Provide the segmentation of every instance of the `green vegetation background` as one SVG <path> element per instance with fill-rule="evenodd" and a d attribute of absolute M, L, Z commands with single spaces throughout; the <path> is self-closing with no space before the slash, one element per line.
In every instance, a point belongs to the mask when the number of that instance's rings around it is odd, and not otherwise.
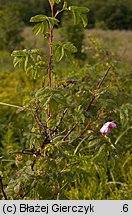
<path fill-rule="evenodd" d="M 104 73 L 104 69 L 110 64 L 114 65 L 105 83 L 101 94 L 89 113 L 94 124 L 87 130 L 85 135 L 88 139 L 81 138 L 75 145 L 66 147 L 61 149 L 65 155 L 58 161 L 49 159 L 52 154 L 52 150 L 47 150 L 47 160 L 49 164 L 43 167 L 44 171 L 38 169 L 38 173 L 34 174 L 30 168 L 30 162 L 28 157 L 24 158 L 25 162 L 25 167 L 22 162 L 22 155 L 15 155 L 10 153 L 25 149 L 29 138 L 32 119 L 25 111 L 16 115 L 16 109 L 7 106 L 0 106 L 0 175 L 3 180 L 5 190 L 9 199 L 132 199 L 132 154 L 131 131 L 131 76 L 132 68 L 131 64 L 132 60 L 132 31 L 132 0 L 110 0 L 106 1 L 102 0 L 97 1 L 93 0 L 80 0 L 76 1 L 72 1 L 72 5 L 86 6 L 91 9 L 88 15 L 89 24 L 87 29 L 80 31 L 81 26 L 74 28 L 65 16 L 60 15 L 61 28 L 55 29 L 55 41 L 68 39 L 78 47 L 78 55 L 74 56 L 73 65 L 66 61 L 61 62 L 57 69 L 60 74 L 60 85 L 64 83 L 64 79 L 68 80 L 73 79 L 77 80 L 77 87 L 80 91 L 76 92 L 76 99 L 82 100 L 82 96 L 87 104 L 87 90 L 89 93 L 89 98 L 91 93 Z M 41 74 L 35 81 L 31 76 L 27 76 L 21 68 L 14 69 L 11 56 L 11 52 L 15 49 L 25 48 L 29 49 L 36 48 L 42 48 L 45 53 L 48 53 L 47 41 L 40 36 L 37 38 L 33 35 L 29 21 L 30 17 L 39 13 L 50 14 L 48 0 L 20 0 L 4 1 L 0 0 L 0 18 L 1 16 L 0 28 L 0 102 L 15 104 L 19 106 L 24 105 L 29 101 L 36 89 L 40 87 L 41 83 Z M 117 129 L 113 130 L 112 134 L 106 139 L 99 134 L 99 130 L 103 123 L 111 118 L 117 122 Z M 0 189 L 0 198 L 3 199 L 3 193 Z M 43 161 L 39 161 L 38 164 L 42 165 Z M 74 101 L 75 105 L 79 102 Z M 115 145 L 116 149 L 111 146 Z"/>

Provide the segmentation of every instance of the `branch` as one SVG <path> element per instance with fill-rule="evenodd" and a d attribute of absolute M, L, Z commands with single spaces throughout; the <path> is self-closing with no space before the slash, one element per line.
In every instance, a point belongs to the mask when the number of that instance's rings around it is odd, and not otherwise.
<path fill-rule="evenodd" d="M 74 124 L 74 125 L 70 131 L 68 131 L 68 132 L 63 138 L 63 140 L 67 140 L 65 139 L 70 135 L 77 125 L 78 124 Z"/>
<path fill-rule="evenodd" d="M 53 54 L 53 49 L 52 45 L 53 39 L 53 28 L 54 27 L 50 26 L 50 33 L 49 40 L 50 52 L 49 56 L 48 71 L 48 84 L 49 88 L 51 88 L 52 82 L 52 71 L 51 67 Z M 51 116 L 50 103 L 48 105 L 48 117 L 50 117 Z M 53 5 L 50 5 L 51 8 L 52 18 L 54 17 L 54 9 Z"/>
<path fill-rule="evenodd" d="M 57 10 L 57 11 L 54 17 L 55 19 L 58 15 L 58 14 L 64 11 L 64 9 L 60 9 L 62 10 Z"/>
<path fill-rule="evenodd" d="M 104 75 L 98 84 L 96 88 L 96 90 L 99 90 L 106 77 L 107 76 L 109 71 L 111 67 L 109 67 L 106 71 Z M 91 98 L 90 102 L 85 111 L 88 111 L 93 103 L 94 99 L 95 101 L 96 95 L 95 95 Z"/>
<path fill-rule="evenodd" d="M 91 122 L 91 120 L 89 121 L 88 122 L 86 126 L 74 139 L 69 142 L 69 144 L 70 144 L 75 141 L 83 135 L 88 128 Z"/>
<path fill-rule="evenodd" d="M 31 108 L 30 106 L 29 109 L 32 115 L 36 121 L 36 122 L 39 127 L 40 133 L 44 135 L 45 136 L 47 136 L 48 135 L 45 128 L 43 124 L 39 118 L 38 110 L 37 108 L 35 114 Z"/>
<path fill-rule="evenodd" d="M 57 132 L 57 131 L 59 127 L 62 123 L 64 117 L 67 111 L 67 107 L 62 113 L 58 122 L 58 123 L 55 128 L 52 132 L 52 134 L 56 132 Z"/>
<path fill-rule="evenodd" d="M 100 88 L 108 73 L 111 67 L 109 67 L 106 71 L 104 75 L 100 81 L 97 86 L 97 90 Z"/>
<path fill-rule="evenodd" d="M 41 121 L 39 117 L 38 109 L 36 109 L 36 113 L 33 112 L 31 108 L 30 109 L 30 110 L 32 114 L 35 119 L 40 131 L 40 132 L 44 137 L 43 144 L 42 142 L 41 149 L 43 149 L 46 144 L 50 143 L 50 135 L 47 130 L 47 125 L 45 129 L 45 127 Z M 49 118 L 50 120 L 50 117 Z"/>
<path fill-rule="evenodd" d="M 4 189 L 2 178 L 2 176 L 0 176 L 0 184 L 3 195 L 6 201 L 7 200 L 8 200 L 5 192 Z"/>

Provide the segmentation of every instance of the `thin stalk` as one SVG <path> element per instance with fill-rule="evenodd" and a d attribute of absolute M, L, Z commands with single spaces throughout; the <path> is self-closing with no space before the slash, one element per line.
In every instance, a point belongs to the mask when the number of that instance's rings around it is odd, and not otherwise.
<path fill-rule="evenodd" d="M 111 67 L 109 67 L 106 71 L 105 73 L 98 84 L 96 88 L 96 90 L 99 90 L 106 77 L 107 76 L 109 71 Z M 91 99 L 88 106 L 87 107 L 85 111 L 88 111 L 93 103 L 96 97 L 95 94 Z"/>
<path fill-rule="evenodd" d="M 0 182 L 1 190 L 5 200 L 7 200 L 7 198 L 6 194 L 4 190 L 4 187 L 1 175 L 0 178 Z"/>
<path fill-rule="evenodd" d="M 66 140 L 68 136 L 72 133 L 72 131 L 76 128 L 77 124 L 74 124 L 72 128 L 71 127 L 71 131 L 70 129 L 65 136 L 64 135 L 63 140 Z"/>
<path fill-rule="evenodd" d="M 88 122 L 86 126 L 74 139 L 69 142 L 69 144 L 70 144 L 75 141 L 83 135 L 90 125 L 91 124 L 91 120 L 89 121 Z"/>
<path fill-rule="evenodd" d="M 49 42 L 50 50 L 48 51 L 50 51 L 49 55 L 48 70 L 48 87 L 51 88 L 52 86 L 52 71 L 51 66 L 52 64 L 53 50 L 52 44 L 53 40 L 53 28 L 54 27 L 50 26 L 50 31 Z M 48 117 L 52 116 L 51 115 L 50 104 L 48 104 Z M 53 5 L 50 5 L 52 14 L 52 17 L 54 17 L 54 9 Z"/>
<path fill-rule="evenodd" d="M 0 102 L 0 105 L 8 106 L 16 108 L 23 108 L 21 107 L 13 104 L 3 103 L 5 102 Z"/>

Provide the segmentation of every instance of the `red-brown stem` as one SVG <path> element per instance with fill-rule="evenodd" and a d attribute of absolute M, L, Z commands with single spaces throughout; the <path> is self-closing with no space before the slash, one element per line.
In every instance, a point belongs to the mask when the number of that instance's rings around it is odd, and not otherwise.
<path fill-rule="evenodd" d="M 102 78 L 98 84 L 96 88 L 96 90 L 99 90 L 106 77 L 107 76 L 109 71 L 111 67 L 109 67 L 106 71 Z M 85 111 L 88 111 L 93 103 L 96 97 L 95 94 L 91 99 L 88 106 L 87 107 Z"/>
<path fill-rule="evenodd" d="M 54 27 L 50 26 L 50 34 L 49 38 L 50 52 L 49 56 L 48 71 L 48 85 L 50 89 L 52 85 L 52 71 L 51 66 L 52 62 L 53 50 L 52 44 L 53 40 L 53 28 Z M 50 104 L 48 104 L 48 117 L 52 116 L 51 115 Z M 52 17 L 54 17 L 54 9 L 53 5 L 50 5 L 52 14 Z"/>
<path fill-rule="evenodd" d="M 0 182 L 1 190 L 3 194 L 5 200 L 7 200 L 6 192 L 5 194 L 3 183 L 1 175 L 0 178 Z"/>
<path fill-rule="evenodd" d="M 69 142 L 69 144 L 70 144 L 75 141 L 83 135 L 90 125 L 91 124 L 91 120 L 89 121 L 88 122 L 86 126 L 74 139 Z"/>
<path fill-rule="evenodd" d="M 78 124 L 74 124 L 74 125 L 71 130 L 69 130 L 65 136 L 64 135 L 63 140 L 67 140 L 65 139 L 70 135 L 77 125 Z"/>

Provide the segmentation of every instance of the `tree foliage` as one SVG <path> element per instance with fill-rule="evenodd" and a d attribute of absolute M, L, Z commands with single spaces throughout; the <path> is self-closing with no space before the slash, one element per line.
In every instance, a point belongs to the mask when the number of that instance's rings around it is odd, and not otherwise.
<path fill-rule="evenodd" d="M 88 14 L 88 19 L 89 23 L 88 28 L 93 28 L 97 26 L 97 27 L 107 29 L 124 29 L 128 30 L 129 28 L 131 31 L 132 27 L 132 1 L 130 0 L 106 0 L 108 1 L 102 0 L 87 0 L 89 1 L 81 0 L 77 0 L 79 1 L 73 0 L 75 1 L 72 1 L 74 5 L 79 5 L 84 6 L 89 8 L 90 10 Z M 66 1 L 70 4 L 71 1 L 70 0 Z"/>
<path fill-rule="evenodd" d="M 89 1 L 81 0 L 72 0 L 72 4 L 76 6 L 87 7 L 91 10 L 88 14 L 88 18 L 89 22 L 88 28 L 98 27 L 108 29 L 132 29 L 132 15 L 131 17 L 132 11 L 132 4 L 131 0 L 106 0 L 108 1 L 102 0 L 87 0 Z M 25 0 L 11 0 L 13 1 L 7 0 L 3 2 L 2 0 L 0 2 L 0 8 L 2 9 L 9 6 L 11 8 L 13 4 L 13 6 L 19 13 L 22 21 L 27 25 L 29 25 L 29 18 L 39 13 L 43 13 L 47 15 L 48 17 L 50 14 L 50 9 L 49 4 L 47 0 L 36 0 L 38 1 L 32 0 L 27 1 Z M 57 0 L 57 4 L 55 6 L 55 10 L 57 10 L 62 7 L 63 2 Z M 59 20 L 61 20 L 63 16 L 63 12 L 62 14 L 59 14 Z M 71 5 L 71 1 L 69 0 L 67 1 L 68 5 Z"/>
<path fill-rule="evenodd" d="M 62 26 L 60 30 L 61 36 L 62 41 L 69 41 L 74 44 L 77 49 L 77 51 L 74 55 L 76 58 L 81 59 L 85 59 L 86 55 L 87 54 L 83 53 L 84 37 L 84 29 L 82 25 L 81 24 L 81 23 L 76 24 L 76 25 L 71 22 L 70 24 L 69 19 L 69 18 L 72 19 L 72 16 L 65 14 L 64 16 L 63 14 L 62 25 Z"/>
<path fill-rule="evenodd" d="M 15 11 L 9 7 L 4 8 L 6 9 L 0 10 L 0 20 L 1 18 L 0 27 L 1 31 L 0 38 L 0 50 L 13 50 L 14 46 L 15 47 L 17 48 L 22 40 L 22 36 L 20 35 L 22 28 L 22 23 L 19 18 L 18 15 L 17 11 Z"/>

